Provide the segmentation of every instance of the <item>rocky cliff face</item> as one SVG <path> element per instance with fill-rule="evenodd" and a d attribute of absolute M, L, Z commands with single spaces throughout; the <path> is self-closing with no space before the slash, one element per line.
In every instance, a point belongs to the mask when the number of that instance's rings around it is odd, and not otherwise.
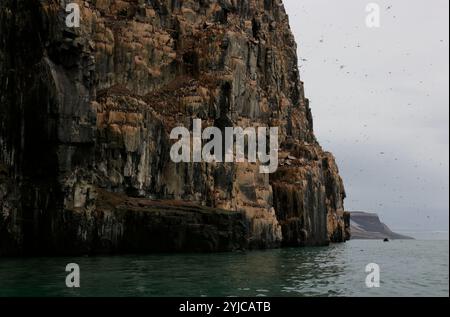
<path fill-rule="evenodd" d="M 346 239 L 343 208 L 344 188 L 332 155 L 323 151 L 314 136 L 311 113 L 298 72 L 296 46 L 282 2 L 277 0 L 74 0 L 81 8 L 81 23 L 79 29 L 66 26 L 65 0 L 2 0 L 0 6 L 0 254 L 9 254 L 126 251 L 130 240 L 132 251 L 225 250 L 287 246 L 321 245 Z M 205 126 L 280 127 L 280 166 L 275 174 L 259 174 L 259 165 L 247 163 L 173 163 L 168 156 L 172 142 L 168 136 L 172 128 L 181 125 L 190 129 L 194 118 L 200 118 Z M 166 206 L 163 212 L 154 213 L 153 199 Z M 184 241 L 194 234 L 196 243 Z"/>

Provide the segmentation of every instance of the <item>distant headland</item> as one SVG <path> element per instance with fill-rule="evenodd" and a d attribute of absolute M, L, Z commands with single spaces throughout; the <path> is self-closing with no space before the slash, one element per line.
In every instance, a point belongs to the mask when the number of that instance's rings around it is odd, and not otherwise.
<path fill-rule="evenodd" d="M 358 212 L 350 212 L 351 218 L 351 239 L 356 240 L 370 240 L 381 239 L 404 240 L 410 240 L 414 238 L 406 236 L 394 232 L 385 224 L 381 222 L 379 217 L 376 213 Z"/>

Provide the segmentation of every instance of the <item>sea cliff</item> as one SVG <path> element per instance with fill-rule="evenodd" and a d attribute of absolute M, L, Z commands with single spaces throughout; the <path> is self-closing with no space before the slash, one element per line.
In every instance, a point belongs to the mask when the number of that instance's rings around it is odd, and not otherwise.
<path fill-rule="evenodd" d="M 282 2 L 277 0 L 106 0 L 74 1 L 81 9 L 80 28 L 67 27 L 66 0 L 1 0 L 0 8 L 0 255 L 57 254 L 88 254 L 124 252 L 224 251 L 287 246 L 325 245 L 331 242 L 344 242 L 348 237 L 348 218 L 344 214 L 345 189 L 333 156 L 323 150 L 314 136 L 311 111 L 298 70 L 295 40 Z M 169 156 L 172 140 L 168 137 L 172 128 L 180 125 L 191 127 L 193 119 L 202 119 L 205 125 L 220 127 L 279 127 L 279 168 L 275 174 L 260 174 L 258 164 L 242 163 L 173 163 Z"/>

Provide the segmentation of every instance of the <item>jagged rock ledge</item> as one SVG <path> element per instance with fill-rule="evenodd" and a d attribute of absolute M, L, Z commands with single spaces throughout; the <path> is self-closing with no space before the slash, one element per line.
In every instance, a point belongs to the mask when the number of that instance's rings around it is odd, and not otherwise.
<path fill-rule="evenodd" d="M 249 249 L 249 223 L 245 216 L 241 213 L 199 206 L 182 201 L 158 201 L 128 197 L 122 194 L 109 193 L 99 189 L 95 210 L 89 211 L 84 208 L 64 211 L 62 221 L 58 230 L 54 231 L 54 236 L 50 239 L 55 243 L 47 250 L 49 254 L 112 254 L 135 253 L 168 252 L 222 252 Z"/>

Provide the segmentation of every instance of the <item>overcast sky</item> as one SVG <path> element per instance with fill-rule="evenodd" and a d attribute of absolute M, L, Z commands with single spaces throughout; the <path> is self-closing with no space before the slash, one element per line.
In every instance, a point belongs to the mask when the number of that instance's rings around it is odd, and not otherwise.
<path fill-rule="evenodd" d="M 283 0 L 298 44 L 301 76 L 305 83 L 306 95 L 310 98 L 316 135 L 325 149 L 335 154 L 347 190 L 346 209 L 377 212 L 391 228 L 401 231 L 439 230 L 448 231 L 449 215 L 449 37 L 449 0 L 407 0 L 373 1 L 381 6 L 381 28 L 367 28 L 365 6 L 372 1 L 358 0 Z"/>

